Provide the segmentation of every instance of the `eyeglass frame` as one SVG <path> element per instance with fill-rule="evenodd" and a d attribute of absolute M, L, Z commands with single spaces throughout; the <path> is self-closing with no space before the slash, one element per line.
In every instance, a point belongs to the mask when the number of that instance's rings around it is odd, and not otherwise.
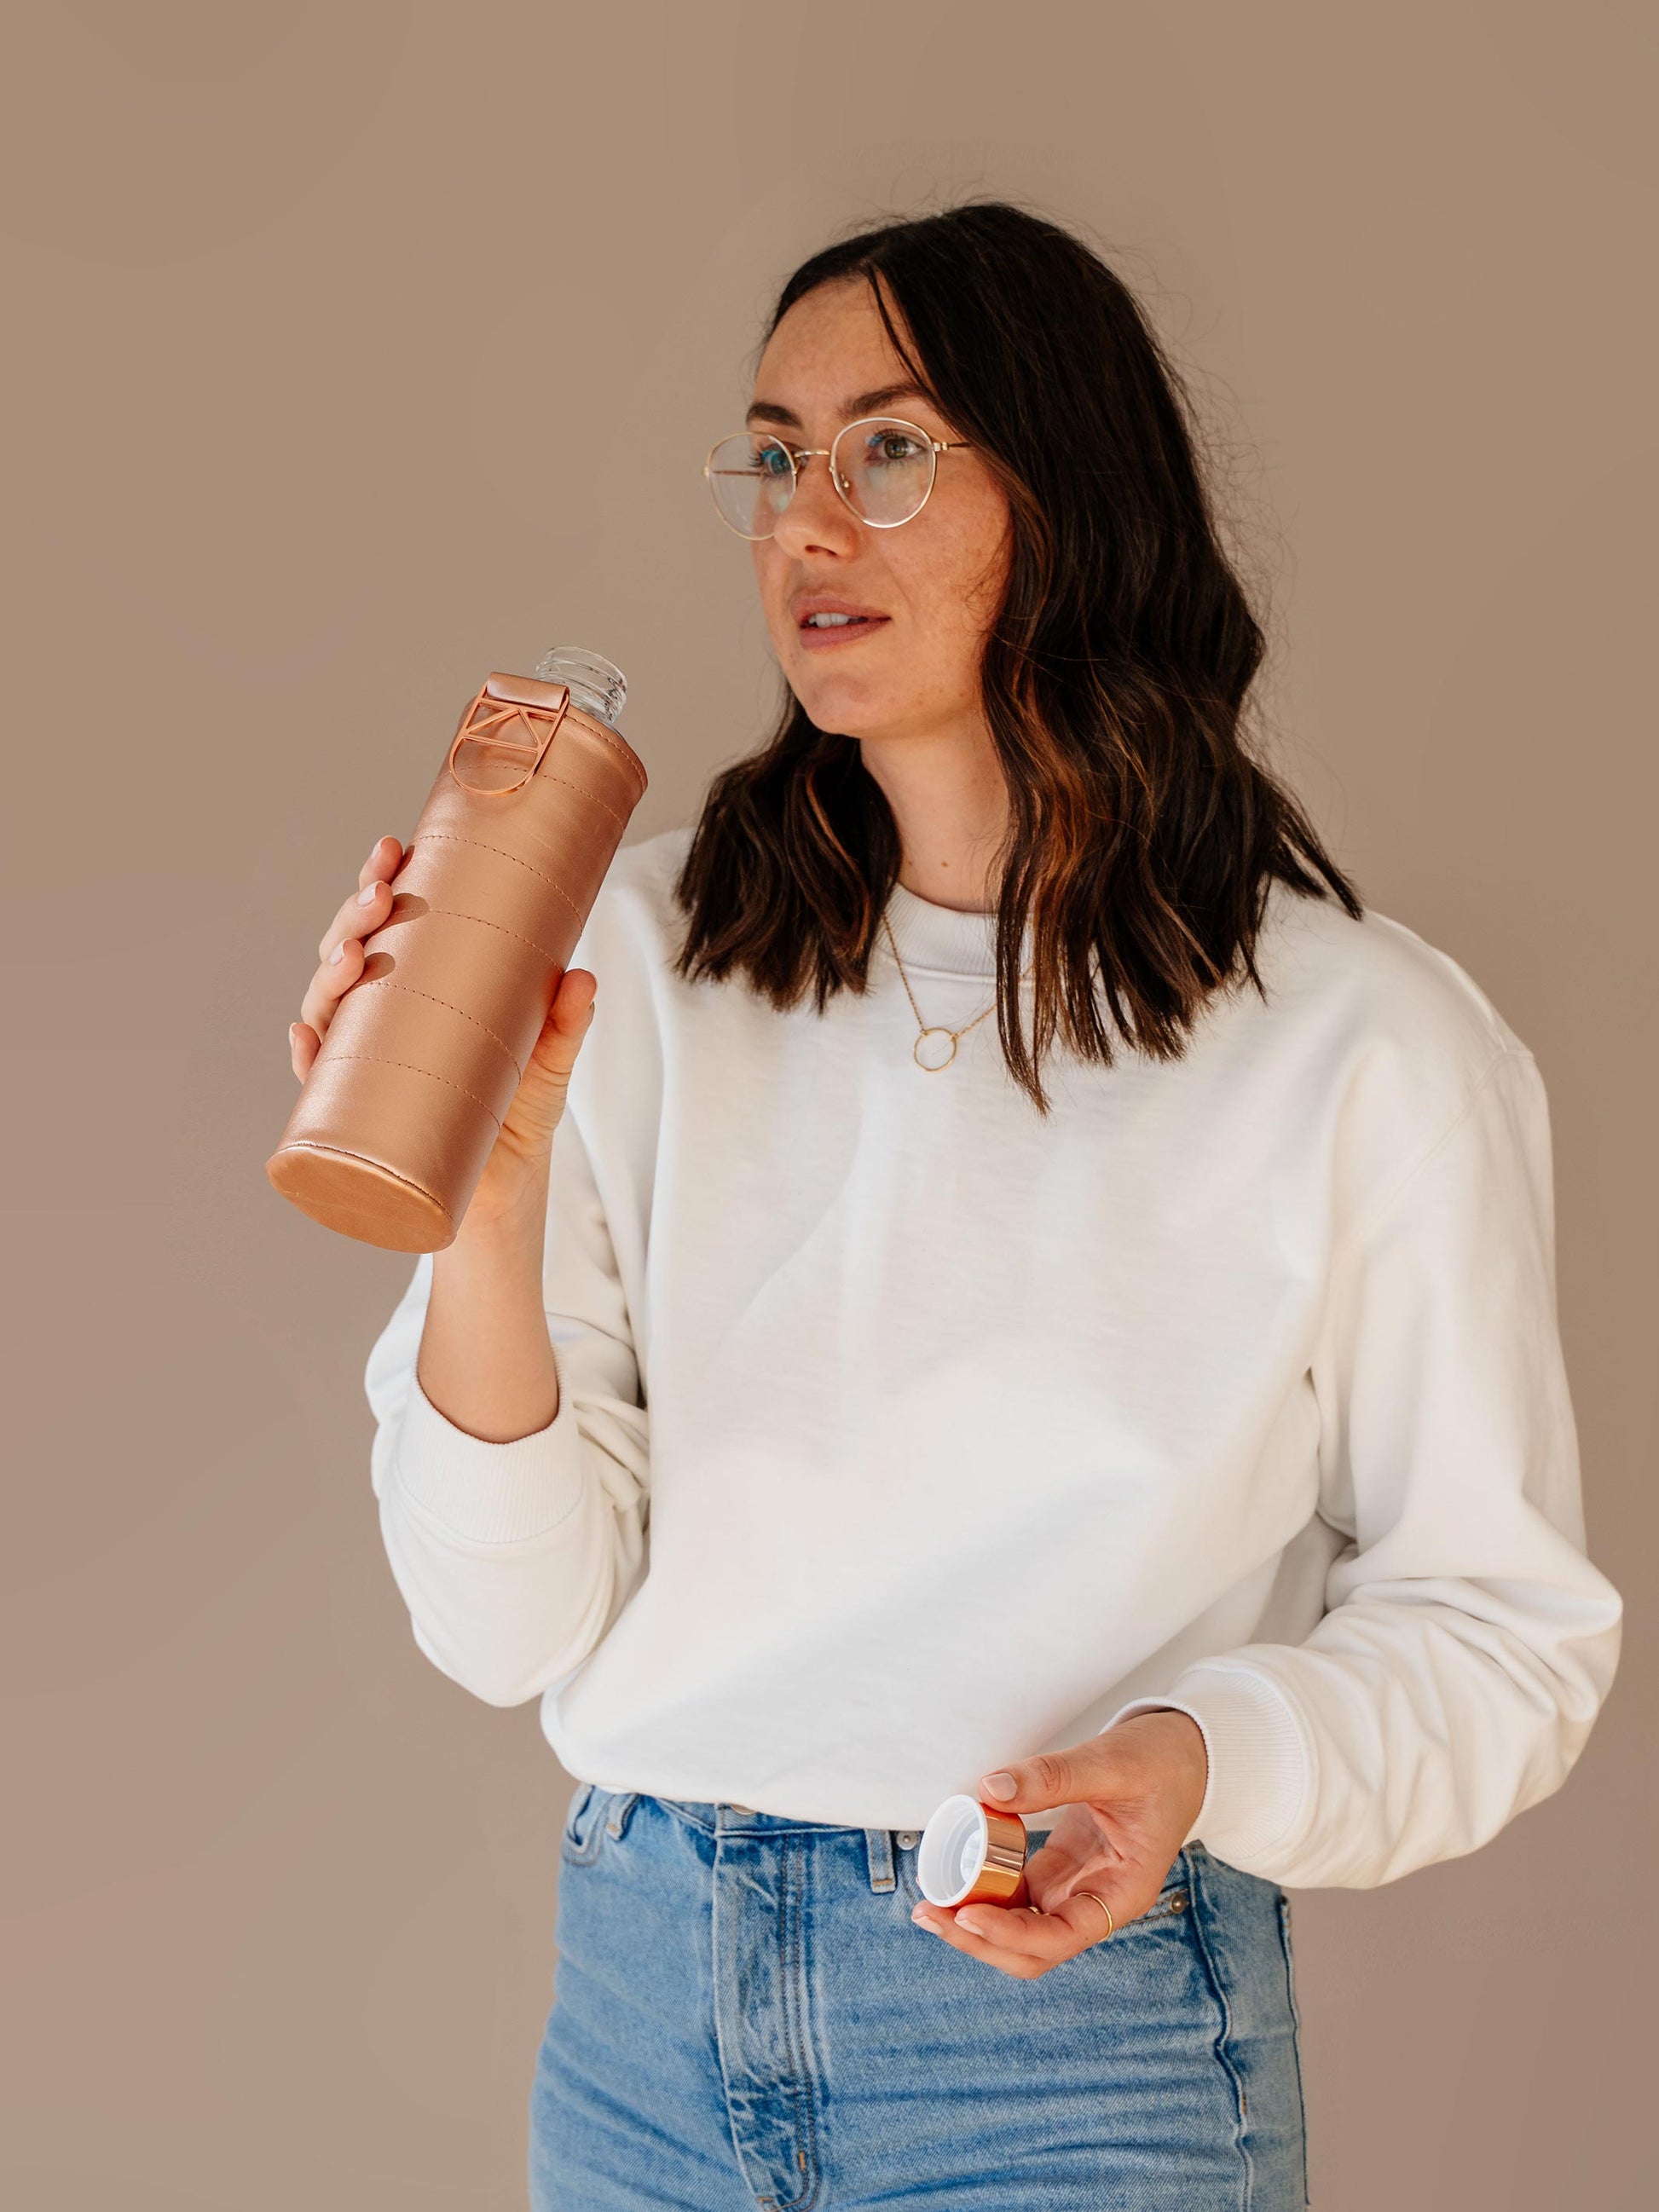
<path fill-rule="evenodd" d="M 927 505 L 938 478 L 937 457 L 950 450 L 973 450 L 970 441 L 933 439 L 921 425 L 896 416 L 880 414 L 850 420 L 837 431 L 830 448 L 794 448 L 774 432 L 749 430 L 726 434 L 712 444 L 702 468 L 713 496 L 712 461 L 720 447 L 738 435 L 757 438 L 778 447 L 791 462 L 792 489 L 785 511 L 799 491 L 802 464 L 807 458 L 826 457 L 832 489 L 855 521 L 866 527 L 883 529 L 901 527 L 916 517 Z M 831 458 L 850 429 L 875 422 L 889 422 L 914 434 L 931 449 L 933 465 L 928 488 L 913 513 L 893 522 L 878 522 L 858 513 L 842 489 Z M 764 543 L 775 534 L 775 528 L 759 536 L 742 532 L 731 522 L 715 497 L 716 514 L 729 530 L 748 543 Z"/>

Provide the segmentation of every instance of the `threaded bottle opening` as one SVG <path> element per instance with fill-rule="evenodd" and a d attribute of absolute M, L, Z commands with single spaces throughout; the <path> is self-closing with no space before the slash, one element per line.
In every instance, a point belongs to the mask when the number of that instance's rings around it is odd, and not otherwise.
<path fill-rule="evenodd" d="M 566 646 L 550 648 L 532 672 L 538 680 L 568 684 L 572 704 L 615 728 L 626 696 L 626 680 L 621 671 L 604 658 L 581 648 Z"/>

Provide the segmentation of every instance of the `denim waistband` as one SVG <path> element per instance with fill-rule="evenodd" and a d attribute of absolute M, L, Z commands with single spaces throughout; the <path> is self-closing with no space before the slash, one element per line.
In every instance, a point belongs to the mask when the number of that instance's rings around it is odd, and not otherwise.
<path fill-rule="evenodd" d="M 732 1802 L 714 1802 L 659 1797 L 657 1801 L 681 1818 L 713 1833 L 778 1833 L 832 1834 L 865 1832 L 860 1824 L 826 1823 L 768 1813 Z"/>
<path fill-rule="evenodd" d="M 878 1832 L 919 1834 L 920 1831 L 872 1831 L 854 1824 L 826 1823 L 763 1812 L 736 1803 L 678 1800 L 661 1796 L 657 1800 L 679 1817 L 713 1833 L 793 1833 L 831 1835 L 838 1833 Z M 1040 1815 L 1026 1820 L 1028 1830 L 1045 1832 L 1052 1824 L 1051 1818 Z"/>
<path fill-rule="evenodd" d="M 879 1893 L 890 1891 L 896 1886 L 896 1853 L 915 1850 L 921 1842 L 921 1830 L 890 1829 L 805 1820 L 726 1802 L 689 1801 L 658 1796 L 653 1800 L 674 1817 L 713 1836 L 808 1837 L 863 1836 L 871 1887 Z M 644 1792 L 615 1792 L 605 1823 L 615 1834 L 625 1825 L 628 1814 Z M 1047 1838 L 1048 1826 L 1028 1822 L 1034 1848 Z"/>

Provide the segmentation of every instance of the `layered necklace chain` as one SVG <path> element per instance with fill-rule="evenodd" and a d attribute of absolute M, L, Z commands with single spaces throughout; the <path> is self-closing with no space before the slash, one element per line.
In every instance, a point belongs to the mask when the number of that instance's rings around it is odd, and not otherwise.
<path fill-rule="evenodd" d="M 927 1072 L 941 1072 L 954 1060 L 959 1039 L 996 1010 L 996 1000 L 968 1023 L 957 1029 L 927 1024 L 916 1000 L 884 910 L 882 918 L 894 959 L 920 1030 L 913 1047 L 913 1056 L 917 1065 Z M 1030 980 L 1032 969 L 1027 969 L 1020 979 L 1022 982 Z"/>

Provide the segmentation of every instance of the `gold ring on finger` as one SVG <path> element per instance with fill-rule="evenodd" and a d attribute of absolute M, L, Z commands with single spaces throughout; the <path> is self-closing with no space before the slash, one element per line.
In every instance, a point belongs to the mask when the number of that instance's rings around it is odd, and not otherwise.
<path fill-rule="evenodd" d="M 1081 1889 L 1075 1893 L 1091 1898 L 1106 1914 L 1108 1923 L 1105 1936 L 1094 1940 L 1103 1942 L 1109 1939 L 1115 1930 L 1115 1919 L 1111 1909 L 1098 1893 L 1088 1889 Z"/>

